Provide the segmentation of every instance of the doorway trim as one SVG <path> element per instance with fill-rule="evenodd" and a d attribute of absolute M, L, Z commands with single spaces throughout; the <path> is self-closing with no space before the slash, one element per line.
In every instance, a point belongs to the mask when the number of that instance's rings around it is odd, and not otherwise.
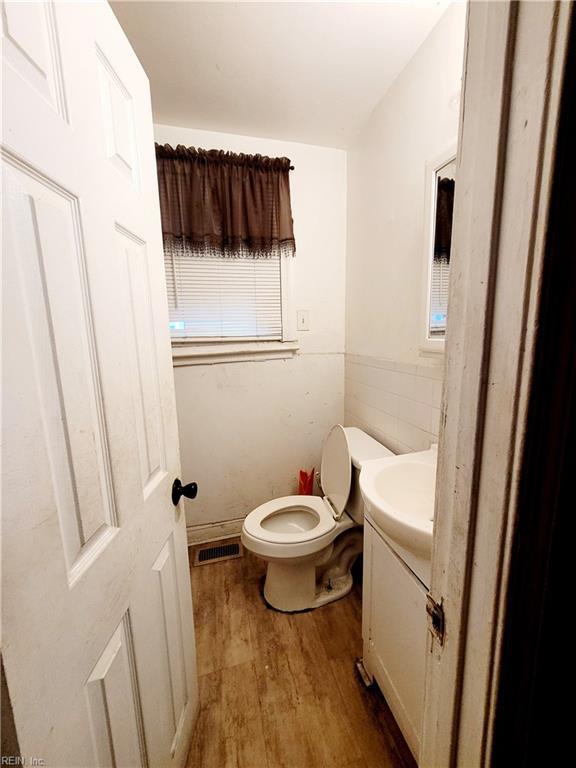
<path fill-rule="evenodd" d="M 431 596 L 444 610 L 445 628 L 443 643 L 429 632 L 421 757 L 421 767 L 490 765 L 506 594 L 530 394 L 558 119 L 572 7 L 570 3 L 469 3 L 460 125 L 449 316 L 437 486 Z"/>

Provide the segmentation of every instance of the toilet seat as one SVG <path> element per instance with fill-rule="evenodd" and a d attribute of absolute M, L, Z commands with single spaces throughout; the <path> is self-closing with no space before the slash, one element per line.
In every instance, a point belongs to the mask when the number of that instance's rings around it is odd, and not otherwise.
<path fill-rule="evenodd" d="M 323 498 L 316 496 L 293 495 L 274 499 L 261 505 L 250 513 L 245 519 L 243 528 L 248 535 L 261 541 L 280 544 L 293 544 L 310 541 L 319 538 L 332 531 L 337 525 L 328 502 Z M 301 510 L 317 520 L 310 527 L 298 529 L 295 524 L 291 525 L 290 512 L 296 512 Z M 273 517 L 279 517 L 286 512 L 286 519 L 283 526 L 280 520 L 277 528 L 267 526 Z"/>
<path fill-rule="evenodd" d="M 299 495 L 281 497 L 264 503 L 248 514 L 243 523 L 241 537 L 247 549 L 265 558 L 285 561 L 317 554 L 330 545 L 338 534 L 356 524 L 344 513 L 351 486 L 352 461 L 345 429 L 340 425 L 335 425 L 330 431 L 324 443 L 321 466 L 321 483 L 325 496 Z"/>

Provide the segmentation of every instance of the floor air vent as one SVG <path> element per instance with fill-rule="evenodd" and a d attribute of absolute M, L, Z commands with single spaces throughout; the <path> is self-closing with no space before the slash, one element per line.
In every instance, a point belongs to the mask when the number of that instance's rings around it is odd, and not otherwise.
<path fill-rule="evenodd" d="M 242 545 L 239 539 L 229 539 L 216 542 L 212 542 L 196 547 L 194 559 L 194 566 L 202 565 L 219 561 L 242 557 L 243 553 Z"/>

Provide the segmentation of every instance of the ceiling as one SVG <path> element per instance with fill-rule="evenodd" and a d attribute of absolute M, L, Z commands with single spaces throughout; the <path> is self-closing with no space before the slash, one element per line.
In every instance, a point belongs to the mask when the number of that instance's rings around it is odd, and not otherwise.
<path fill-rule="evenodd" d="M 382 2 L 378 3 L 300 2 L 133 2 L 110 3 L 150 79 L 155 122 L 159 123 L 346 148 L 395 78 L 400 73 L 446 9 L 447 2 Z"/>

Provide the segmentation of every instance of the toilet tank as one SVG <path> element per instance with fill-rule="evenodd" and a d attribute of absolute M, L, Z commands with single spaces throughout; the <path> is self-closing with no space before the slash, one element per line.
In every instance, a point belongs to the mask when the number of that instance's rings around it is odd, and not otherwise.
<path fill-rule="evenodd" d="M 353 427 L 345 427 L 346 434 L 352 463 L 352 470 L 351 487 L 346 509 L 347 514 L 358 524 L 363 524 L 364 514 L 364 503 L 360 491 L 359 478 L 362 462 L 371 459 L 376 459 L 395 454 L 359 428 Z"/>

